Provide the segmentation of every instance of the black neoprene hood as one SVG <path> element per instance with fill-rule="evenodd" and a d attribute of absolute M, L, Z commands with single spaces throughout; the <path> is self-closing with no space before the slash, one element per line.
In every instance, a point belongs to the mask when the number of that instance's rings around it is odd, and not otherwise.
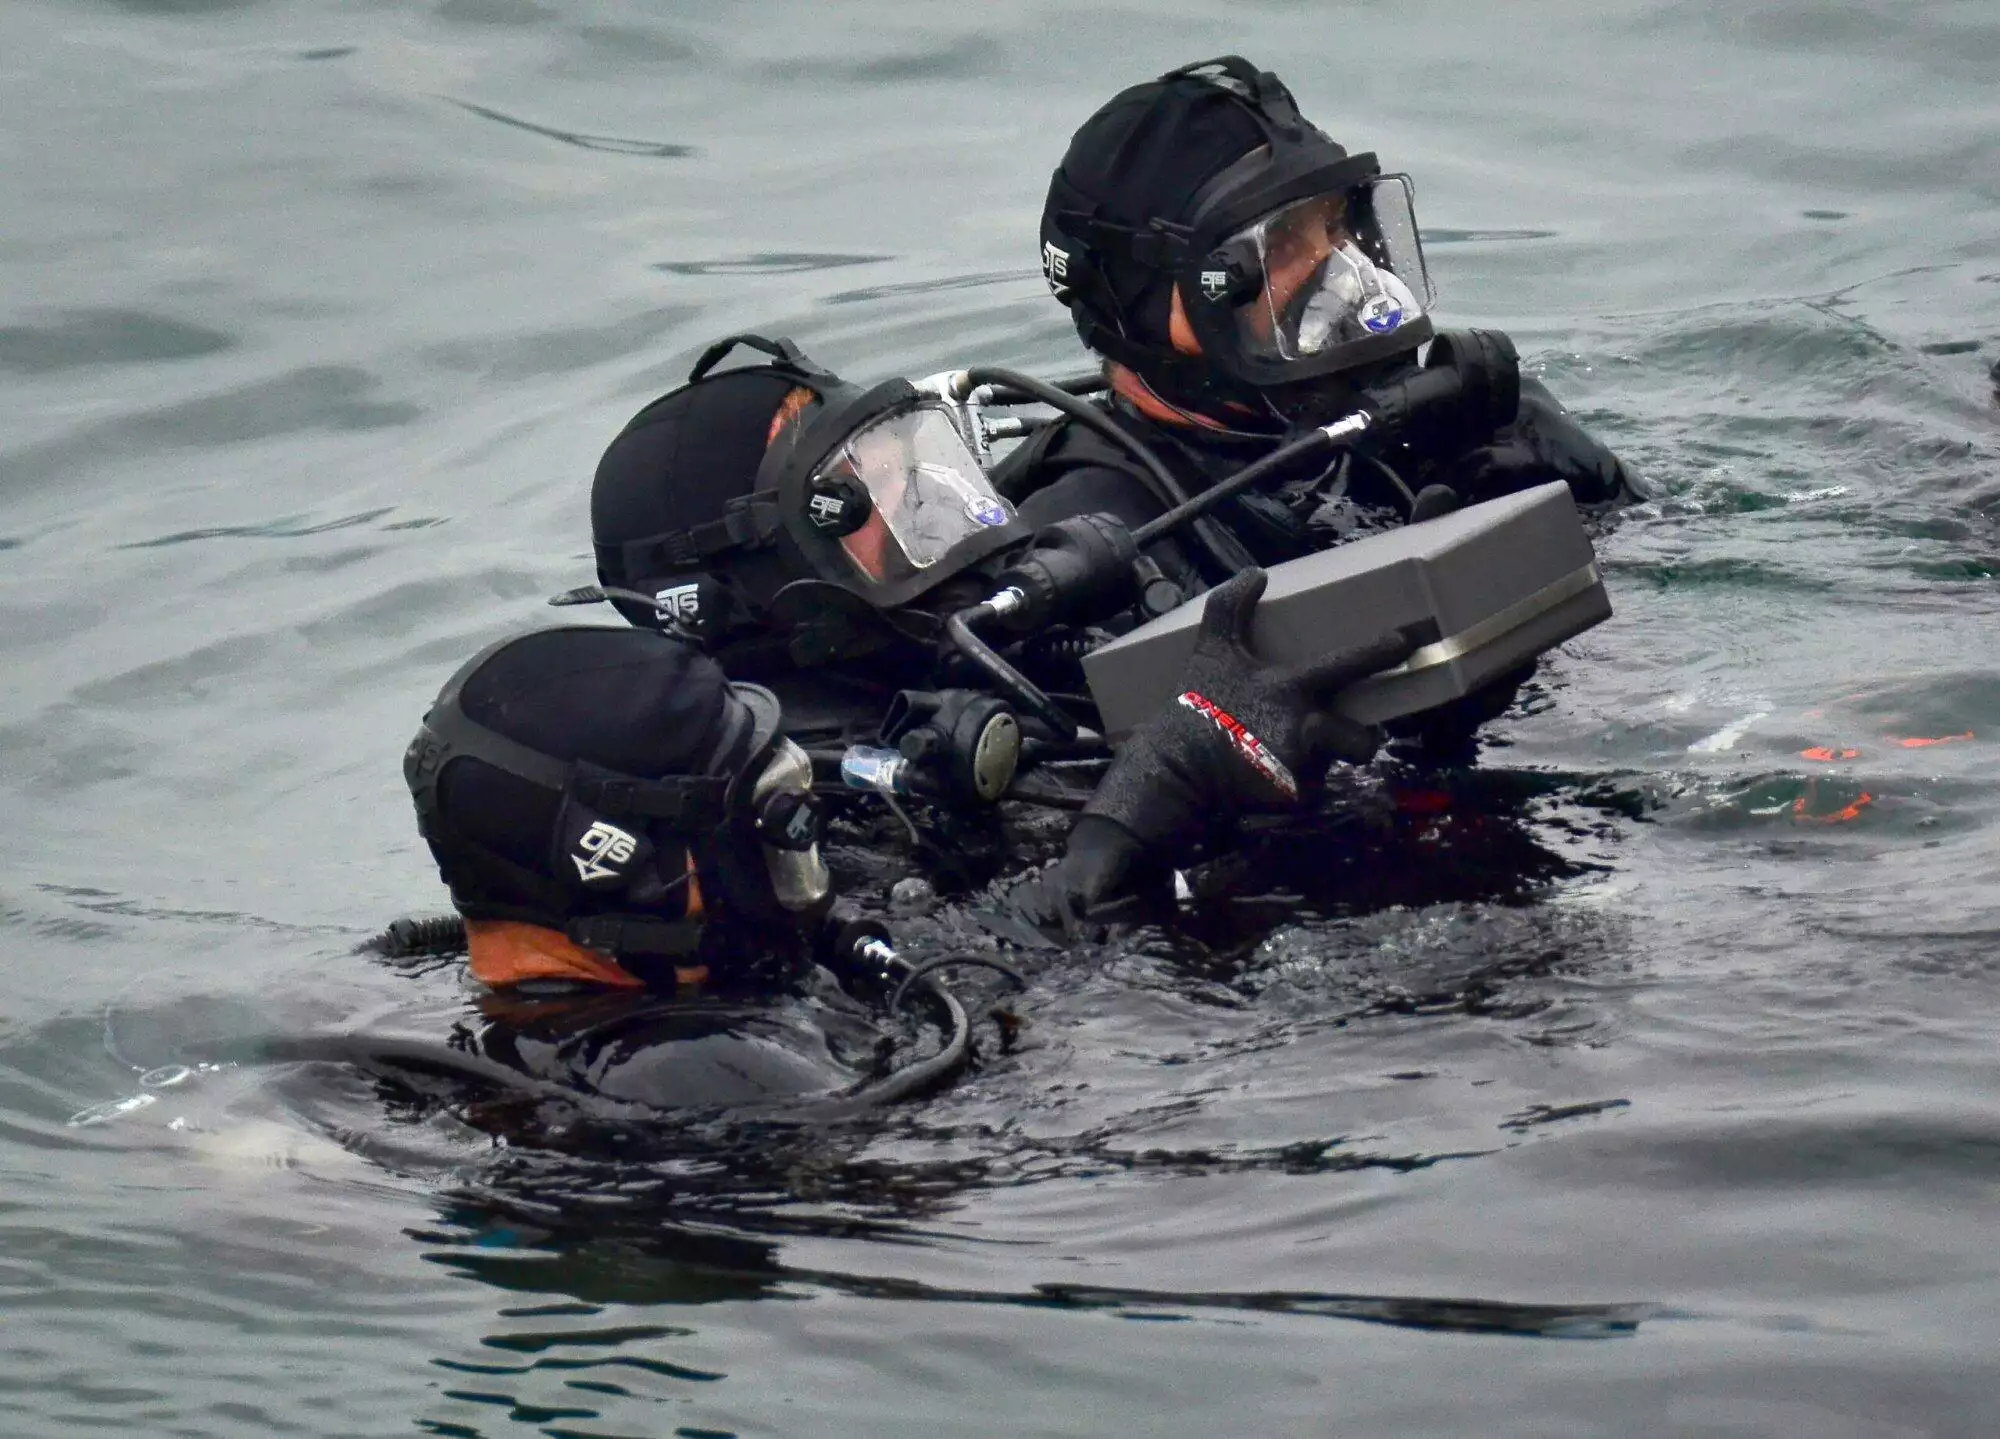
<path fill-rule="evenodd" d="M 1426 315 L 1393 331 L 1313 357 L 1282 360 L 1245 353 L 1233 333 L 1231 301 L 1206 280 L 1236 260 L 1220 247 L 1243 226 L 1291 202 L 1364 185 L 1382 173 L 1374 154 L 1351 154 L 1301 117 L 1289 91 L 1277 77 L 1234 55 L 1179 69 L 1123 92 L 1083 124 L 1051 181 L 1042 221 L 1043 267 L 1053 293 L 1070 309 L 1084 344 L 1105 357 L 1186 391 L 1211 384 L 1253 391 L 1305 381 L 1411 352 L 1433 335 Z M 1186 356 L 1168 343 L 1168 305 L 1175 284 L 1203 354 Z"/>
<path fill-rule="evenodd" d="M 845 381 L 810 361 L 790 340 L 740 334 L 715 343 L 694 365 L 686 385 L 642 410 L 604 456 L 593 492 L 593 524 L 600 581 L 643 591 L 679 580 L 711 577 L 733 587 L 753 608 L 764 612 L 787 583 L 809 580 L 833 584 L 884 610 L 908 604 L 982 559 L 1029 539 L 1030 531 L 1012 516 L 971 533 L 933 563 L 899 580 L 873 583 L 858 573 L 834 536 L 820 531 L 808 520 L 812 481 L 859 428 L 922 402 L 907 380 L 895 379 L 867 388 Z M 786 396 L 800 387 L 817 399 L 773 444 L 770 426 Z M 714 365 L 739 346 L 769 355 L 769 364 L 717 372 Z M 620 603 L 621 612 L 638 624 L 655 622 L 636 605 Z"/>

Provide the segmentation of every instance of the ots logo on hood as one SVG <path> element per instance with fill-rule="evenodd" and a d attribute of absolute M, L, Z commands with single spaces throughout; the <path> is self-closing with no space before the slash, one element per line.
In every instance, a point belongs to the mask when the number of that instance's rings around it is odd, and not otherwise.
<path fill-rule="evenodd" d="M 654 597 L 659 617 L 665 621 L 689 624 L 698 620 L 700 609 L 698 583 L 688 583 L 659 590 Z"/>
<path fill-rule="evenodd" d="M 1066 301 L 1071 287 L 1067 282 L 1067 274 L 1070 258 L 1070 252 L 1059 248 L 1052 242 L 1045 241 L 1042 253 L 1042 268 L 1045 280 L 1053 296 L 1060 301 Z"/>
<path fill-rule="evenodd" d="M 590 884 L 608 880 L 622 880 L 626 877 L 621 868 L 633 858 L 637 842 L 635 836 L 604 821 L 597 821 L 578 839 L 579 854 L 570 856 L 583 883 Z"/>
<path fill-rule="evenodd" d="M 835 495 L 819 494 L 811 497 L 808 508 L 808 517 L 815 526 L 824 530 L 836 530 L 845 523 L 847 506 L 844 500 Z"/>
<path fill-rule="evenodd" d="M 1221 301 L 1231 288 L 1231 278 L 1227 270 L 1202 270 L 1199 282 L 1202 293 L 1211 303 Z"/>

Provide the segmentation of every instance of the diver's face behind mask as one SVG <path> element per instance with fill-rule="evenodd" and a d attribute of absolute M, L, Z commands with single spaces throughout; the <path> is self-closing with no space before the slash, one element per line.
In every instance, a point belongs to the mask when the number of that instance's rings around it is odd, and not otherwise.
<path fill-rule="evenodd" d="M 1358 188 L 1356 193 L 1315 196 L 1288 205 L 1232 236 L 1225 248 L 1240 254 L 1254 254 L 1263 284 L 1249 302 L 1234 309 L 1237 341 L 1244 353 L 1273 362 L 1314 361 L 1345 346 L 1390 334 L 1426 314 L 1432 293 L 1416 235 L 1406 176 L 1393 176 Z"/>
<path fill-rule="evenodd" d="M 1372 156 L 1356 156 L 1274 184 L 1253 179 L 1233 186 L 1226 171 L 1196 224 L 1202 256 L 1180 279 L 1188 317 L 1204 356 L 1231 378 L 1269 391 L 1371 368 L 1411 354 L 1433 334 L 1429 314 L 1434 295 L 1420 244 L 1408 176 L 1379 174 Z"/>
<path fill-rule="evenodd" d="M 994 489 L 980 463 L 940 404 L 918 396 L 905 381 L 890 381 L 846 405 L 830 408 L 816 419 L 777 484 L 787 526 L 803 554 L 823 577 L 883 608 L 903 604 L 1027 536 L 1012 509 Z"/>
<path fill-rule="evenodd" d="M 814 478 L 814 495 L 841 490 L 860 493 L 858 527 L 840 535 L 841 547 L 860 579 L 873 585 L 910 579 L 938 565 L 961 543 L 1013 518 L 950 420 L 939 409 L 927 405 L 885 416 L 855 433 Z"/>

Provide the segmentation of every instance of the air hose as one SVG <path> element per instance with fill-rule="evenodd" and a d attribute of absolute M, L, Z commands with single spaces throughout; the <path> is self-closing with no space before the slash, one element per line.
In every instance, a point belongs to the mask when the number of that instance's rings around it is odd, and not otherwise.
<path fill-rule="evenodd" d="M 1188 493 L 1154 451 L 1114 421 L 1106 411 L 1057 386 L 1015 370 L 993 366 L 976 366 L 959 373 L 955 380 L 956 398 L 962 402 L 980 385 L 995 385 L 1050 406 L 1119 447 L 1139 464 L 1143 478 L 1161 506 L 1171 510 L 1188 502 Z M 1194 524 L 1194 530 L 1216 564 L 1231 573 L 1254 564 L 1254 559 L 1235 536 L 1205 517 Z"/>
<path fill-rule="evenodd" d="M 946 956 L 912 965 L 898 957 L 877 925 L 853 924 L 832 943 L 831 966 L 840 978 L 867 976 L 878 983 L 895 980 L 882 1009 L 892 1019 L 912 992 L 930 1002 L 946 1036 L 937 1053 L 876 1080 L 864 1081 L 839 1096 L 802 1103 L 796 1114 L 801 1119 L 830 1120 L 936 1091 L 961 1074 L 974 1058 L 972 1028 L 962 1003 L 932 976 L 947 968 L 971 966 L 994 970 L 1024 989 L 1023 976 L 1003 962 L 978 955 Z M 365 1070 L 402 1069 L 479 1082 L 503 1091 L 629 1116 L 651 1112 L 648 1107 L 610 1100 L 524 1074 L 488 1058 L 421 1040 L 338 1033 L 264 1038 L 239 1047 L 225 1058 L 236 1061 L 344 1063 Z M 456 954 L 466 949 L 465 923 L 459 915 L 398 919 L 362 947 L 392 959 Z"/>
<path fill-rule="evenodd" d="M 996 617 L 1008 612 L 1004 605 L 1006 595 L 1020 596 L 1018 591 L 1004 590 L 1000 595 L 953 613 L 946 621 L 946 633 L 959 653 L 981 669 L 1005 694 L 1049 725 L 1063 741 L 1077 739 L 1080 727 L 1049 696 L 981 639 L 972 628 L 974 622 Z"/>

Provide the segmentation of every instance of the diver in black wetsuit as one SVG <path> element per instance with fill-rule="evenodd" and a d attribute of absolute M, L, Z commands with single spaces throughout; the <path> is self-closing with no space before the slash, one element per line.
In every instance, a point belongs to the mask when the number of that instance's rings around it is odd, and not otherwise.
<path fill-rule="evenodd" d="M 1042 268 L 1052 292 L 1070 311 L 1084 344 L 1104 359 L 1114 414 L 1196 493 L 1270 453 L 1298 430 L 1360 408 L 1364 391 L 1416 366 L 1418 350 L 1437 334 L 1407 176 L 1385 175 L 1373 154 L 1352 155 L 1303 118 L 1279 78 L 1233 56 L 1182 68 L 1120 93 L 1081 126 L 1052 178 L 1042 221 Z M 1223 544 L 1162 543 L 1152 552 L 1169 574 L 1194 587 L 1216 584 L 1246 564 L 1274 565 L 1366 532 L 1553 481 L 1566 482 L 1580 507 L 1609 506 L 1637 497 L 1638 483 L 1616 456 L 1586 433 L 1537 380 L 1522 378 L 1519 416 L 1500 430 L 1436 423 L 1263 482 L 1218 507 Z M 1033 526 L 1080 512 L 1109 511 L 1136 528 L 1164 508 L 1129 457 L 1083 426 L 1061 421 L 1015 451 L 995 475 L 996 485 Z M 1499 685 L 1392 729 L 1421 737 L 1429 760 L 1469 759 L 1473 731 L 1506 709 L 1532 665 Z"/>
<path fill-rule="evenodd" d="M 1194 494 L 1274 451 L 1296 431 L 1362 408 L 1364 393 L 1417 366 L 1419 349 L 1437 335 L 1407 177 L 1383 174 L 1373 154 L 1350 154 L 1303 118 L 1279 78 L 1233 56 L 1179 69 L 1118 94 L 1080 127 L 1051 180 L 1040 237 L 1043 274 L 1089 348 L 1104 359 L 1114 417 L 1174 470 L 1183 490 Z M 1567 483 L 1579 506 L 1610 506 L 1638 496 L 1638 483 L 1618 459 L 1572 420 L 1542 384 L 1523 378 L 1518 417 L 1498 430 L 1439 423 L 1273 477 L 1221 503 L 1208 533 L 1156 544 L 1150 556 L 1185 587 L 1219 584 L 1248 564 L 1277 564 L 1366 532 L 1556 480 Z M 1015 451 L 995 473 L 995 485 L 1032 526 L 1095 510 L 1139 526 L 1166 508 L 1137 464 L 1089 428 L 1061 420 Z M 1031 910 L 1068 914 L 1126 885 L 1142 851 L 1156 849 L 1129 798 L 1117 814 L 1088 810 Z M 1392 726 L 1434 763 L 1468 759 L 1475 730 L 1507 709 L 1532 664 L 1481 691 Z M 1129 777 L 1104 788 L 1143 792 Z"/>
<path fill-rule="evenodd" d="M 751 1105 L 845 1086 L 882 1036 L 859 1007 L 817 992 L 815 1024 L 761 1000 L 800 987 L 833 903 L 807 758 L 780 730 L 781 708 L 768 690 L 727 681 L 717 665 L 677 639 L 644 630 L 568 627 L 511 638 L 478 654 L 445 684 L 406 753 L 404 769 L 423 832 L 465 925 L 471 975 L 488 987 L 474 1049 L 538 1080 L 640 1104 Z"/>
<path fill-rule="evenodd" d="M 1096 428 L 1061 420 L 1009 455 L 989 477 L 963 444 L 921 438 L 903 381 L 862 393 L 813 367 L 786 344 L 738 336 L 705 354 L 687 388 L 642 412 L 606 455 L 592 500 L 599 575 L 634 623 L 669 623 L 699 637 L 731 670 L 787 687 L 788 710 L 823 733 L 853 739 L 900 689 L 980 684 L 940 645 L 944 617 L 987 593 L 998 560 L 1044 526 L 1102 513 L 1133 529 L 1166 509 L 1156 478 Z M 1383 174 L 1372 155 L 1350 155 L 1302 118 L 1281 81 L 1227 56 L 1124 91 L 1081 128 L 1052 182 L 1041 235 L 1044 274 L 1106 366 L 1115 423 L 1151 446 L 1192 493 L 1274 452 L 1293 435 L 1359 409 L 1419 367 L 1419 350 L 1438 335 L 1406 177 Z M 1377 528 L 1557 480 L 1585 507 L 1631 498 L 1633 477 L 1530 380 L 1515 418 L 1501 427 L 1442 414 L 1232 496 L 1182 535 L 1154 542 L 1146 554 L 1181 591 L 1215 588 L 1196 668 L 1204 677 L 1121 749 L 1031 912 L 1054 919 L 1111 894 L 1240 814 L 1298 804 L 1332 758 L 1364 762 L 1381 736 L 1330 716 L 1333 695 L 1411 648 L 1399 635 L 1355 648 L 1307 674 L 1276 676 L 1256 663 L 1245 639 L 1264 565 L 1290 560 Z M 1533 666 L 1399 725 L 1433 762 L 1464 760 L 1477 727 L 1506 708 Z M 709 371 L 739 342 L 773 355 L 760 380 Z M 740 393 L 727 420 L 713 419 L 726 383 Z M 1474 333 L 1450 344 L 1504 346 L 1504 338 Z"/>
<path fill-rule="evenodd" d="M 1437 334 L 1407 176 L 1384 174 L 1373 154 L 1352 155 L 1303 118 L 1279 78 L 1233 56 L 1182 68 L 1122 92 L 1080 126 L 1051 181 L 1040 234 L 1043 271 L 1053 294 L 1069 309 L 1084 344 L 1104 359 L 1117 419 L 1164 459 L 1191 493 L 1273 451 L 1291 433 L 1362 407 L 1364 390 L 1416 366 L 1418 349 Z M 1518 419 L 1495 432 L 1439 424 L 1357 452 L 1353 461 L 1269 481 L 1218 510 L 1243 554 L 1216 556 L 1187 545 L 1175 559 L 1214 584 L 1247 562 L 1269 565 L 1294 558 L 1382 521 L 1401 522 L 1426 487 L 1449 487 L 1426 508 L 1473 502 L 1554 480 L 1566 481 L 1580 506 L 1606 505 L 1636 496 L 1636 482 L 1620 461 L 1572 420 L 1542 384 L 1524 378 Z M 1009 457 L 997 481 L 1030 524 L 1106 509 L 1136 527 L 1161 509 L 1129 458 L 1083 427 L 1060 421 Z"/>
<path fill-rule="evenodd" d="M 781 692 L 791 734 L 809 743 L 870 737 L 885 716 L 935 703 L 938 715 L 979 715 L 962 697 L 981 679 L 940 646 L 941 618 L 990 592 L 993 567 L 1030 538 L 946 420 L 900 380 L 864 392 L 815 367 L 786 342 L 736 336 L 711 348 L 695 366 L 689 384 L 644 408 L 606 450 L 592 490 L 593 539 L 602 593 L 636 624 L 666 627 L 695 639 L 733 675 L 755 677 Z M 1265 577 L 1254 565 L 1212 591 L 1201 642 L 1186 673 L 1183 698 L 1128 738 L 1089 800 L 1067 847 L 1075 862 L 1057 873 L 1089 903 L 1166 872 L 1166 862 L 1250 812 L 1286 810 L 1313 800 L 1333 760 L 1362 764 L 1376 752 L 1379 733 L 1331 713 L 1332 701 L 1344 687 L 1400 661 L 1413 645 L 1398 633 L 1293 669 L 1262 666 L 1248 648 L 1248 624 Z M 977 795 L 995 751 L 990 728 L 968 740 L 959 762 L 961 798 Z M 773 362 L 717 372 L 713 364 L 739 344 L 765 352 Z M 1072 908 L 1035 894 L 1023 898 L 1032 919 L 1067 920 Z"/>

